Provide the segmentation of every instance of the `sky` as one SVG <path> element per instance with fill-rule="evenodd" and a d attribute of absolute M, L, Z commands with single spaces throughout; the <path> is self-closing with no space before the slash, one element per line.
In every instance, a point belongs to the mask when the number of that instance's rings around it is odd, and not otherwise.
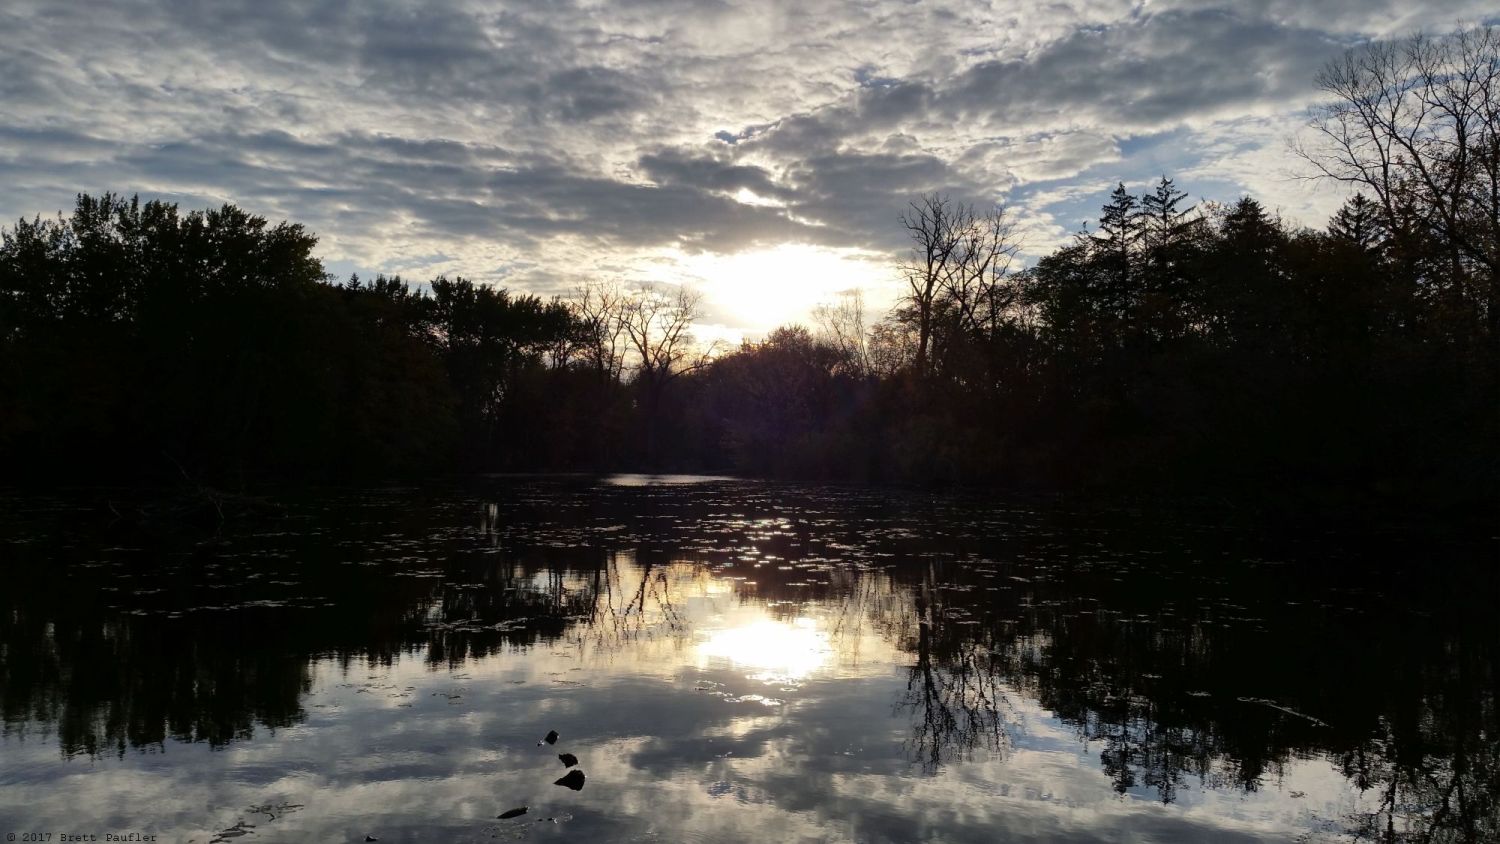
<path fill-rule="evenodd" d="M 231 202 L 269 219 L 299 221 L 320 236 L 318 253 L 332 273 L 398 273 L 415 282 L 448 273 L 550 297 L 591 281 L 688 283 L 705 294 L 700 330 L 729 337 L 758 335 L 858 286 L 877 310 L 900 285 L 893 266 L 907 243 L 897 215 L 917 195 L 935 190 L 980 207 L 1003 203 L 1019 225 L 1028 255 L 1044 254 L 1081 229 L 1120 180 L 1139 194 L 1165 173 L 1196 199 L 1230 201 L 1247 191 L 1297 224 L 1321 225 L 1343 197 L 1335 186 L 1308 183 L 1287 148 L 1317 101 L 1316 71 L 1353 45 L 1495 18 L 1493 2 L 1462 0 L 1057 0 L 854 0 L 634 0 L 404 1 L 218 0 L 75 2 L 8 0 L 0 7 L 0 221 L 70 210 L 75 193 L 113 191 L 203 208 Z"/>

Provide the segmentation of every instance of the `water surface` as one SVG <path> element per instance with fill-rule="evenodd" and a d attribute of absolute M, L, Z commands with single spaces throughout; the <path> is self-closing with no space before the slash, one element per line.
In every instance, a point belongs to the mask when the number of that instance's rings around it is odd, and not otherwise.
<path fill-rule="evenodd" d="M 499 478 L 467 485 L 287 493 L 285 514 L 210 530 L 167 529 L 95 494 L 4 501 L 0 612 L 0 832 L 154 832 L 160 841 L 215 842 L 585 840 L 654 841 L 1500 841 L 1493 566 L 1482 549 L 1380 537 L 1269 537 L 1203 520 L 1006 504 L 954 494 L 780 485 L 725 479 L 631 476 L 616 478 Z M 583 788 L 561 787 L 561 752 L 576 755 Z"/>

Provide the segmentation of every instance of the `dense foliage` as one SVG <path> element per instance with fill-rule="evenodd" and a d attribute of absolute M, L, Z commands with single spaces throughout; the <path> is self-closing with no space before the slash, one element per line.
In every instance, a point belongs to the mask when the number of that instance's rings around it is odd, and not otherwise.
<path fill-rule="evenodd" d="M 1105 208 L 1099 228 L 1027 269 L 969 289 L 979 308 L 955 288 L 935 297 L 926 355 L 916 308 L 897 309 L 875 338 L 886 346 L 873 370 L 798 331 L 784 331 L 713 366 L 681 414 L 732 447 L 720 459 L 754 471 L 813 471 L 828 476 L 1041 484 L 1052 488 L 1107 487 L 1317 503 L 1484 507 L 1494 500 L 1500 413 L 1492 298 L 1485 277 L 1447 260 L 1441 241 L 1392 239 L 1373 204 L 1360 195 L 1348 201 L 1325 231 L 1293 230 L 1249 198 L 1199 214 L 1182 207 L 1182 194 L 1165 178 L 1141 202 L 1120 187 Z M 977 321 L 960 315 L 987 311 L 995 316 Z"/>
<path fill-rule="evenodd" d="M 81 195 L 70 219 L 22 221 L 0 236 L 0 450 L 11 477 L 152 479 L 185 474 L 223 482 L 268 477 L 406 472 L 452 465 L 461 443 L 477 467 L 504 465 L 512 450 L 495 446 L 503 429 L 518 448 L 543 421 L 518 411 L 524 396 L 534 393 L 544 351 L 572 325 L 566 307 L 458 280 L 436 279 L 420 294 L 396 279 L 330 284 L 312 251 L 316 239 L 296 224 L 271 225 L 234 207 L 183 215 L 171 204 Z"/>
<path fill-rule="evenodd" d="M 1484 506 L 1496 489 L 1497 359 L 1487 291 L 1435 241 L 1392 238 L 1375 203 L 1356 195 L 1322 231 L 1292 230 L 1248 197 L 1227 208 L 1188 209 L 1168 179 L 1141 200 L 1117 188 L 1096 230 L 1018 273 L 990 261 L 965 284 L 955 270 L 866 331 L 857 312 L 823 313 L 820 332 L 792 326 L 730 352 L 704 357 L 690 347 L 691 296 L 593 286 L 571 301 L 547 300 L 442 277 L 416 289 L 397 278 L 330 283 L 312 252 L 315 239 L 296 224 L 271 225 L 234 207 L 183 215 L 171 204 L 82 195 L 69 219 L 21 221 L 0 238 L 0 451 L 10 477 L 82 479 L 205 478 L 221 484 L 268 478 L 406 474 L 429 471 L 692 469 L 852 480 L 949 481 L 1071 489 L 1098 487 L 1196 494 Z M 995 222 L 933 196 L 913 208 L 956 227 L 936 234 L 956 238 Z"/>

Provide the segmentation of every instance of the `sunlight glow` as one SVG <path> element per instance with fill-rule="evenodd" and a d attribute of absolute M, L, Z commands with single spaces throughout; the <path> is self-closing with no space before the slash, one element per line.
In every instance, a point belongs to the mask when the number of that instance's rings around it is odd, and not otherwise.
<path fill-rule="evenodd" d="M 734 194 L 732 198 L 743 204 L 762 207 L 785 207 L 785 203 L 777 199 L 763 197 L 755 193 L 748 188 L 742 187 Z"/>
<path fill-rule="evenodd" d="M 811 327 L 811 310 L 818 304 L 835 302 L 840 292 L 856 288 L 864 290 L 868 320 L 879 319 L 893 299 L 897 280 L 890 257 L 857 249 L 837 249 L 807 244 L 790 243 L 767 248 L 729 254 L 704 252 L 696 254 L 678 253 L 672 257 L 687 283 L 705 293 L 705 322 L 717 323 L 755 333 L 764 333 L 784 324 L 799 323 Z"/>
<path fill-rule="evenodd" d="M 829 663 L 833 652 L 828 635 L 820 630 L 812 619 L 802 618 L 790 623 L 764 619 L 742 626 L 713 631 L 698 647 L 699 656 L 706 660 L 720 659 L 729 661 L 736 668 L 756 670 L 759 675 L 801 680 Z"/>

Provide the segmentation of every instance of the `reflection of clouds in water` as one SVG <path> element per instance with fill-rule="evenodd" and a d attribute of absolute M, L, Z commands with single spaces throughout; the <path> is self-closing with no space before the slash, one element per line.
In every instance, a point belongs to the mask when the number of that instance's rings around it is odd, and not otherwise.
<path fill-rule="evenodd" d="M 1291 752 L 1321 753 L 1326 735 L 1274 708 L 1237 703 L 1236 696 L 1295 676 L 1286 672 L 1213 683 L 1214 669 L 1267 647 L 1264 630 L 1242 642 L 1224 622 L 1200 645 L 1176 647 L 1171 621 L 1143 621 L 1156 606 L 1121 584 L 1138 559 L 1088 548 L 1063 552 L 1075 567 L 1065 583 L 1051 566 L 1058 552 L 1018 565 L 1000 548 L 945 567 L 946 541 L 922 534 L 927 514 L 892 515 L 879 504 L 854 508 L 845 491 L 825 491 L 793 508 L 758 486 L 615 488 L 611 505 L 592 498 L 571 521 L 508 504 L 483 506 L 478 536 L 437 529 L 428 541 L 390 542 L 390 527 L 371 519 L 393 571 L 428 578 L 397 595 L 388 576 L 311 581 L 314 594 L 365 596 L 350 613 L 306 616 L 343 620 L 351 635 L 297 626 L 304 639 L 269 639 L 256 676 L 293 663 L 268 713 L 294 712 L 292 728 L 226 706 L 225 722 L 253 724 L 218 752 L 169 740 L 163 752 L 63 761 L 46 719 L 6 739 L 0 774 L 0 822 L 142 826 L 200 840 L 240 822 L 257 823 L 255 841 L 402 837 L 487 840 L 499 829 L 495 815 L 520 803 L 534 806 L 528 820 L 558 816 L 558 826 L 515 826 L 535 836 L 628 837 L 659 829 L 681 839 L 1053 840 L 1276 841 L 1373 808 L 1332 765 Z M 1012 739 L 1004 750 L 951 727 L 932 732 L 938 752 L 915 765 L 908 746 L 918 724 L 963 717 L 976 697 L 1004 705 L 978 710 L 980 727 L 1000 726 Z M 407 614 L 371 660 L 329 656 L 365 635 L 363 622 Z M 558 749 L 577 754 L 590 786 L 579 796 L 555 787 Z M 1249 792 L 1241 787 L 1238 750 L 1275 729 L 1276 743 L 1259 756 Z M 1227 620 L 1238 623 L 1245 590 L 1196 586 L 1171 597 L 1235 601 Z M 939 513 L 970 540 L 1014 529 L 968 515 Z M 199 642 L 194 659 L 215 660 L 255 650 L 224 636 Z M 284 801 L 307 806 L 293 816 L 257 820 L 248 808 Z M 162 721 L 160 704 L 144 695 L 124 700 L 144 722 Z M 173 711 L 199 712 L 210 698 L 187 695 Z M 1136 773 L 1128 782 L 1107 770 L 1109 754 Z M 564 735 L 557 748 L 535 747 L 548 728 Z M 1320 686 L 1291 683 L 1286 705 Z M 1152 775 L 1169 781 L 1171 806 L 1164 805 Z M 208 663 L 182 658 L 184 676 Z M 1184 694 L 1162 682 L 1182 674 Z M 427 564 L 449 552 L 455 565 Z M 260 578 L 264 559 L 244 568 Z"/>
<path fill-rule="evenodd" d="M 496 814 L 514 805 L 530 804 L 530 818 L 560 817 L 556 829 L 513 825 L 540 835 L 622 838 L 668 828 L 678 840 L 837 840 L 902 841 L 938 835 L 954 841 L 1279 841 L 1305 821 L 1272 794 L 1202 791 L 1169 808 L 1149 799 L 1121 798 L 1086 750 L 1063 753 L 1020 747 L 1007 755 L 944 768 L 931 776 L 917 776 L 899 746 L 907 724 L 889 706 L 905 682 L 896 675 L 810 684 L 782 711 L 736 705 L 693 691 L 691 676 L 671 684 L 626 675 L 564 693 L 509 682 L 544 668 L 551 654 L 540 650 L 479 660 L 465 680 L 406 659 L 387 668 L 359 666 L 346 674 L 328 661 L 318 664 L 311 699 L 334 694 L 343 702 L 336 711 L 317 710 L 303 726 L 217 751 L 169 742 L 166 755 L 135 753 L 94 763 L 64 762 L 38 742 L 27 744 L 32 778 L 8 785 L 0 802 L 0 819 L 57 828 L 142 826 L 184 839 L 230 827 L 241 819 L 257 824 L 255 841 L 338 840 L 370 832 L 393 840 L 403 831 L 455 841 L 486 841 L 497 829 Z M 544 728 L 557 728 L 588 774 L 589 787 L 578 795 L 549 785 L 561 773 L 551 748 L 536 748 L 535 737 Z M 404 719 L 392 720 L 373 696 L 339 688 L 352 674 L 381 685 L 416 686 L 418 703 Z M 1284 781 L 1306 791 L 1342 780 L 1326 762 L 1306 761 L 1288 765 Z M 270 821 L 248 812 L 251 806 L 288 801 L 306 805 L 305 810 Z M 1028 702 L 1022 717 L 1039 732 L 1066 733 L 1045 711 Z M 465 705 L 451 706 L 432 693 L 462 684 Z M 708 669 L 707 674 L 732 681 L 734 674 Z"/>
<path fill-rule="evenodd" d="M 777 621 L 762 605 L 746 603 L 685 575 L 669 582 L 696 592 L 671 594 L 685 618 L 707 630 L 694 648 L 665 639 L 637 639 L 626 651 L 537 648 L 470 660 L 461 671 L 433 671 L 418 651 L 391 664 L 315 662 L 305 723 L 219 751 L 169 742 L 170 767 L 153 753 L 101 759 L 92 770 L 60 759 L 40 741 L 27 744 L 31 780 L 9 787 L 0 802 L 0 817 L 50 825 L 140 826 L 185 838 L 227 828 L 242 820 L 256 824 L 256 841 L 290 841 L 412 832 L 456 841 L 485 840 L 499 829 L 525 829 L 529 834 L 622 837 L 665 828 L 682 840 L 910 840 L 937 835 L 955 841 L 1093 841 L 1178 840 L 1280 841 L 1308 820 L 1274 794 L 1184 789 L 1174 807 L 1116 794 L 1090 748 L 1040 706 L 1016 693 L 1019 742 L 1004 758 L 991 754 L 920 777 L 901 747 L 909 723 L 891 709 L 907 682 L 886 651 L 862 676 L 840 675 L 832 664 L 850 632 L 831 637 L 814 617 Z M 1353 809 L 1340 775 L 1324 762 L 1289 764 L 1283 781 L 1322 799 L 1307 810 Z M 755 674 L 771 671 L 810 677 L 776 710 L 700 692 L 707 683 L 740 694 L 756 688 Z M 536 748 L 536 735 L 557 728 L 590 780 L 580 795 L 548 785 L 559 773 L 551 748 Z M 283 801 L 302 803 L 306 810 L 271 821 L 253 816 L 248 807 Z M 494 815 L 520 803 L 532 805 L 531 820 L 506 827 Z M 580 667 L 587 686 L 557 687 L 555 674 Z M 555 828 L 524 825 L 545 816 L 563 819 Z M 59 792 L 74 795 L 81 810 L 50 797 Z"/>

